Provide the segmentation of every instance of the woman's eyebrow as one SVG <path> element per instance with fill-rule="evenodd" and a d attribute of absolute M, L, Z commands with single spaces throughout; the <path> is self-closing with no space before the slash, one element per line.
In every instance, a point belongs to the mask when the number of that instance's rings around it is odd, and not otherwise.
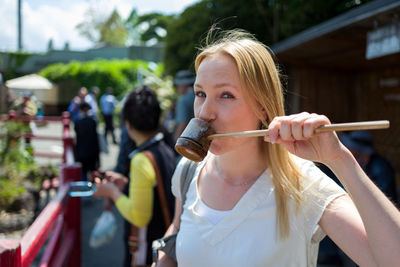
<path fill-rule="evenodd" d="M 219 83 L 214 86 L 216 88 L 229 87 L 236 88 L 236 86 L 230 83 Z"/>
<path fill-rule="evenodd" d="M 198 87 L 202 89 L 203 88 L 200 84 L 196 83 L 195 82 L 194 87 Z"/>
<path fill-rule="evenodd" d="M 230 87 L 236 89 L 238 88 L 234 85 L 230 83 L 225 83 L 225 82 L 223 83 L 218 83 L 213 86 L 215 88 L 219 88 Z M 204 88 L 200 85 L 202 84 L 196 83 L 195 82 L 194 87 L 196 87 L 202 89 Z"/>

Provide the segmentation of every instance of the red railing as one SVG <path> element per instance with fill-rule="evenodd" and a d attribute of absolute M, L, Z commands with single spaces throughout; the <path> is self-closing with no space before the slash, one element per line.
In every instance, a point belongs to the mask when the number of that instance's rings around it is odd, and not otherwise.
<path fill-rule="evenodd" d="M 0 240 L 0 267 L 27 267 L 31 265 L 47 239 L 48 241 L 39 265 L 40 267 L 51 266 L 71 266 L 81 267 L 81 228 L 80 224 L 81 216 L 81 211 L 80 198 L 70 198 L 68 195 L 69 182 L 80 180 L 81 174 L 81 168 L 80 164 L 75 162 L 73 140 L 70 134 L 70 121 L 68 113 L 63 113 L 63 117 L 43 117 L 39 118 L 19 117 L 15 116 L 15 113 L 10 112 L 8 119 L 20 120 L 27 122 L 31 120 L 37 121 L 56 122 L 63 124 L 63 132 L 62 137 L 28 135 L 24 137 L 30 139 L 35 138 L 45 140 L 62 140 L 64 145 L 64 152 L 58 156 L 63 159 L 63 163 L 60 167 L 60 172 L 58 190 L 56 196 L 50 201 L 25 233 L 21 240 L 11 239 L 4 239 Z M 55 155 L 46 154 L 46 152 L 36 152 L 36 156 L 47 156 L 54 157 Z"/>

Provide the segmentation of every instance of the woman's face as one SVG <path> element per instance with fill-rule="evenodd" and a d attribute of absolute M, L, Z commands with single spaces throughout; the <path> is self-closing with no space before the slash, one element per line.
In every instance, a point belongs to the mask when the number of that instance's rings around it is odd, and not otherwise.
<path fill-rule="evenodd" d="M 259 119 L 257 118 L 250 105 L 245 99 L 239 77 L 239 72 L 235 62 L 230 56 L 220 53 L 205 57 L 199 66 L 194 87 L 195 97 L 194 107 L 195 117 L 202 119 L 210 123 L 212 128 L 218 133 L 233 132 L 258 129 L 259 125 Z M 244 146 L 257 145 L 257 138 L 224 138 L 222 139 L 214 139 L 211 144 L 210 149 L 211 152 L 218 155 L 235 150 L 239 149 Z"/>

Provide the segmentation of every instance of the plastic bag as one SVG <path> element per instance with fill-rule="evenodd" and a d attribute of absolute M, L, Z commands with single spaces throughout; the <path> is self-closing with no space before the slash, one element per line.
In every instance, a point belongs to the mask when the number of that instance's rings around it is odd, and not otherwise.
<path fill-rule="evenodd" d="M 90 247 L 95 248 L 99 247 L 111 241 L 114 236 L 116 232 L 117 228 L 116 220 L 114 214 L 110 211 L 103 211 L 101 215 L 98 219 L 92 231 L 90 236 L 89 243 Z"/>
<path fill-rule="evenodd" d="M 100 147 L 100 151 L 106 154 L 109 154 L 109 150 L 107 141 L 104 135 L 99 133 L 98 134 L 99 145 Z"/>

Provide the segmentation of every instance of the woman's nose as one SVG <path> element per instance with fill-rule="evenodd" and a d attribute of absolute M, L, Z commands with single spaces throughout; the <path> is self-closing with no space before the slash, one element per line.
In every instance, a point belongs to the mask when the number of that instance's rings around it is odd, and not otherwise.
<path fill-rule="evenodd" d="M 216 105 L 209 99 L 207 99 L 200 105 L 198 115 L 197 117 L 205 121 L 210 122 L 216 119 Z"/>

